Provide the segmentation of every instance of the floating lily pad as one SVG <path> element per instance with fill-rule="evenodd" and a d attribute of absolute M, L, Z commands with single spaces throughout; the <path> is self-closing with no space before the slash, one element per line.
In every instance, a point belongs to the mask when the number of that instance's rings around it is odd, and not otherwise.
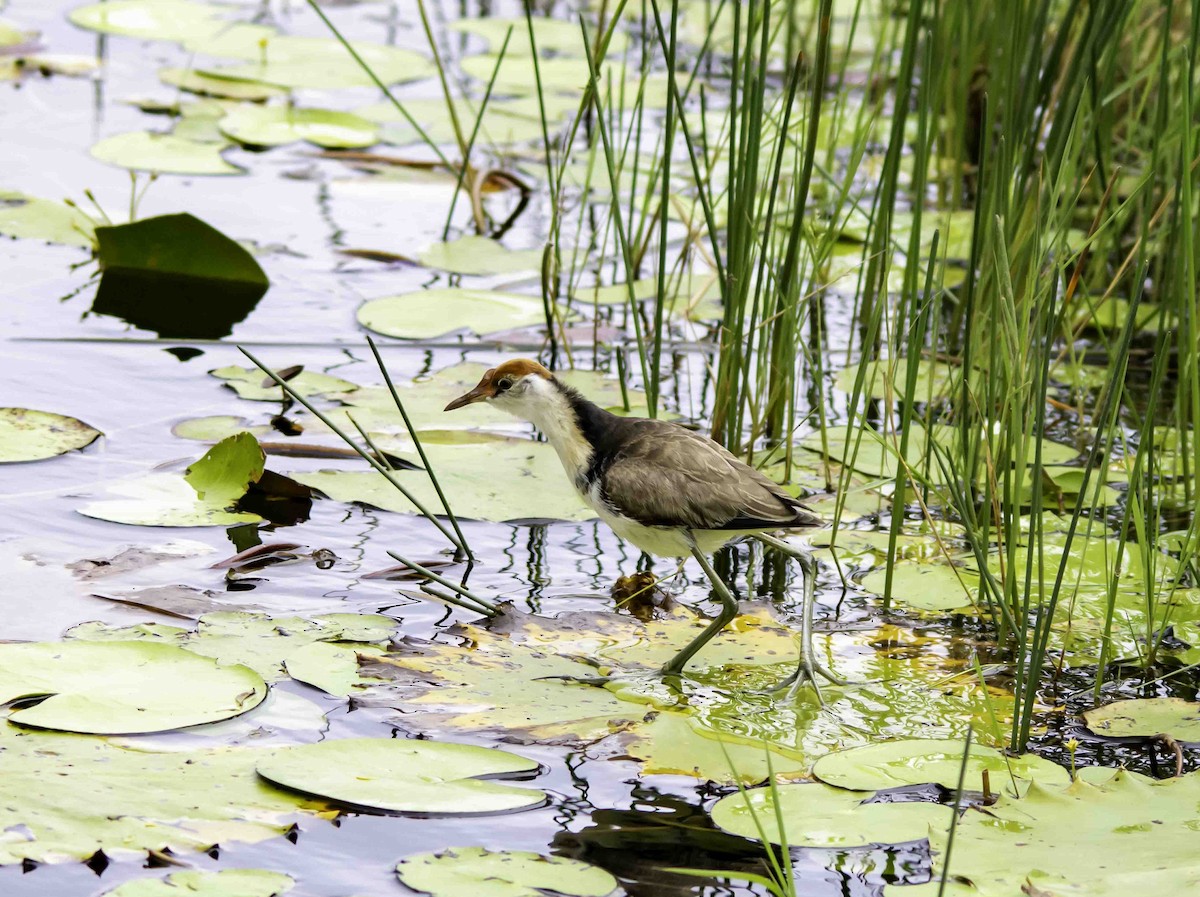
<path fill-rule="evenodd" d="M 325 641 L 316 641 L 290 652 L 283 661 L 288 674 L 292 679 L 315 687 L 331 695 L 346 696 L 359 692 L 366 686 L 359 669 L 360 660 L 383 653 L 383 648 L 376 645 L 353 645 L 337 644 Z"/>
<path fill-rule="evenodd" d="M 921 359 L 917 363 L 917 373 L 913 396 L 914 401 L 922 403 L 946 398 L 961 385 L 961 370 L 944 363 Z M 867 362 L 863 389 L 870 398 L 898 400 L 902 398 L 906 387 L 908 362 L 906 357 L 890 360 Z M 840 370 L 836 379 L 837 387 L 847 393 L 852 392 L 859 370 L 857 365 Z"/>
<path fill-rule="evenodd" d="M 185 46 L 213 55 L 244 58 L 245 63 L 205 69 L 211 75 L 249 79 L 289 88 L 309 88 L 327 90 L 354 87 L 374 87 L 375 82 L 335 38 L 263 35 L 250 31 L 231 31 L 211 38 L 185 42 Z M 354 40 L 354 50 L 385 85 L 420 80 L 435 74 L 436 70 L 428 58 L 415 52 L 388 45 Z"/>
<path fill-rule="evenodd" d="M 1099 735 L 1113 737 L 1152 737 L 1159 734 L 1165 734 L 1184 742 L 1200 742 L 1200 704 L 1172 697 L 1117 701 L 1085 712 L 1084 718 L 1090 730 Z"/>
<path fill-rule="evenodd" d="M 480 336 L 496 332 L 545 324 L 545 310 L 541 298 L 496 291 L 458 288 L 436 288 L 369 300 L 358 310 L 357 317 L 360 324 L 376 333 L 406 339 L 430 339 L 460 330 L 468 330 Z"/>
<path fill-rule="evenodd" d="M 98 142 L 90 148 L 92 156 L 101 161 L 133 170 L 182 175 L 235 175 L 244 173 L 244 169 L 227 162 L 220 153 L 226 148 L 224 144 L 196 141 L 175 134 L 138 131 L 114 135 Z"/>
<path fill-rule="evenodd" d="M 845 790 L 818 783 L 776 785 L 728 795 L 717 802 L 711 812 L 713 821 L 724 830 L 755 840 L 765 838 L 774 843 L 782 843 L 779 821 L 781 816 L 787 844 L 793 847 L 830 848 L 877 844 L 889 845 L 926 838 L 930 827 L 949 823 L 950 810 L 940 805 L 924 802 L 865 803 L 872 794 Z"/>
<path fill-rule="evenodd" d="M 201 34 L 213 34 L 226 24 L 221 17 L 227 12 L 221 7 L 191 0 L 108 0 L 104 2 L 79 7 L 69 12 L 68 17 L 73 24 L 89 30 L 148 40 L 181 40 Z"/>
<path fill-rule="evenodd" d="M 972 609 L 978 594 L 978 575 L 971 571 L 960 570 L 945 563 L 913 561 L 898 561 L 892 565 L 892 599 L 899 606 L 928 611 L 948 611 L 962 609 Z M 865 590 L 882 596 L 886 587 L 887 569 L 876 569 L 863 578 L 862 585 Z"/>
<path fill-rule="evenodd" d="M 813 773 L 823 782 L 841 788 L 868 791 L 910 785 L 936 783 L 950 789 L 957 788 L 965 745 L 960 741 L 933 739 L 910 739 L 875 744 L 827 755 L 819 759 L 813 767 Z M 980 781 L 983 770 L 989 771 L 992 788 L 998 790 L 1007 786 L 1012 778 L 1049 784 L 1068 784 L 1071 777 L 1066 769 L 1033 754 L 1007 757 L 994 748 L 974 743 L 967 765 L 965 783 L 967 788 L 981 790 Z"/>
<path fill-rule="evenodd" d="M 494 239 L 476 235 L 468 235 L 453 241 L 436 243 L 424 250 L 418 257 L 422 265 L 454 273 L 473 275 L 498 275 L 538 270 L 542 266 L 542 249 L 521 250 L 517 251 L 508 249 Z"/>
<path fill-rule="evenodd" d="M 496 777 L 537 771 L 539 763 L 498 749 L 423 740 L 355 738 L 282 748 L 257 763 L 258 774 L 277 785 L 351 806 L 393 812 L 471 814 L 513 811 L 538 806 L 546 800 L 546 795 L 538 790 L 511 786 L 492 781 Z"/>
<path fill-rule="evenodd" d="M 246 431 L 225 438 L 214 446 L 199 459 L 187 468 L 184 478 L 195 490 L 199 499 L 206 502 L 221 503 L 228 507 L 244 496 L 250 486 L 258 481 L 264 472 L 265 454 L 254 436 Z"/>
<path fill-rule="evenodd" d="M 102 435 L 100 431 L 75 418 L 50 412 L 21 408 L 0 408 L 0 463 L 8 463 L 41 460 L 81 449 L 89 445 Z"/>
<path fill-rule="evenodd" d="M 408 856 L 397 865 L 396 872 L 401 882 L 412 890 L 435 897 L 605 897 L 617 888 L 617 880 L 607 871 L 576 860 L 521 851 L 491 851 L 477 847 L 457 847 L 435 852 Z"/>
<path fill-rule="evenodd" d="M 457 517 L 495 521 L 548 520 L 581 520 L 593 517 L 566 477 L 556 452 L 548 444 L 519 439 L 461 444 L 427 444 L 423 448 Z M 343 471 L 327 470 L 296 474 L 295 479 L 337 501 L 354 502 L 402 513 L 419 513 L 413 504 L 379 473 L 369 470 Z M 394 475 L 430 510 L 441 511 L 439 499 L 425 470 L 398 471 Z M 496 476 L 497 469 L 506 471 L 505 477 Z"/>
<path fill-rule="evenodd" d="M 144 860 L 146 850 L 181 852 L 209 850 L 214 844 L 251 843 L 282 836 L 297 822 L 336 815 L 327 803 L 300 798 L 264 784 L 253 771 L 262 750 L 231 748 L 161 753 L 121 747 L 108 740 L 84 736 L 22 730 L 10 725 L 0 727 L 0 751 L 5 773 L 0 778 L 0 830 L 21 836 L 0 839 L 0 863 L 83 861 L 102 849 L 110 859 Z"/>
<path fill-rule="evenodd" d="M 1194 848 L 1200 821 L 1200 776 L 1194 773 L 1173 779 L 1152 781 L 1120 771 L 1109 782 L 1098 787 L 1079 780 L 1065 788 L 1034 783 L 1022 799 L 1003 798 L 992 807 L 966 810 L 956 827 L 950 863 L 951 875 L 969 880 L 983 897 L 1009 897 L 1016 894 L 1083 895 L 1090 897 L 1127 897 L 1134 894 L 1191 894 L 1200 884 L 1200 862 Z M 934 879 L 940 878 L 946 828 L 936 831 Z M 888 897 L 903 897 L 907 889 L 888 887 Z"/>
<path fill-rule="evenodd" d="M 233 77 L 216 72 L 195 69 L 175 68 L 164 68 L 159 70 L 158 77 L 164 83 L 198 95 L 253 102 L 260 102 L 285 95 L 286 91 L 280 87 L 251 79 Z"/>
<path fill-rule="evenodd" d="M 295 883 L 291 877 L 279 872 L 250 869 L 228 869 L 215 872 L 189 870 L 172 873 L 164 878 L 142 879 L 129 881 L 105 893 L 104 897 L 279 897 L 291 889 Z"/>
<path fill-rule="evenodd" d="M 140 478 L 116 483 L 109 487 L 108 493 L 122 497 L 95 501 L 84 505 L 77 510 L 85 516 L 130 525 L 180 527 L 203 526 L 230 526 L 238 524 L 261 522 L 262 518 L 254 513 L 228 510 L 226 503 L 220 500 L 206 501 L 198 498 L 194 489 L 179 474 L 159 473 Z"/>
<path fill-rule="evenodd" d="M 271 426 L 253 426 L 247 418 L 233 415 L 213 415 L 182 420 L 172 427 L 172 434 L 180 438 L 206 442 L 216 442 L 244 431 L 260 437 L 273 432 Z"/>
<path fill-rule="evenodd" d="M 254 708 L 266 697 L 267 687 L 259 675 L 241 665 L 226 666 L 174 646 L 149 642 L 120 642 L 94 643 L 71 641 L 60 643 L 0 644 L 0 703 L 42 697 L 39 703 L 10 712 L 9 720 L 24 726 L 97 734 L 122 734 L 162 731 L 231 718 Z"/>
<path fill-rule="evenodd" d="M 62 203 L 30 196 L 9 190 L 0 190 L 0 235 L 16 238 L 31 239 L 57 244 L 91 248 L 95 245 L 94 222 L 81 211 Z"/>
<path fill-rule="evenodd" d="M 257 367 L 227 366 L 209 371 L 210 375 L 224 381 L 226 385 L 235 390 L 240 397 L 252 401 L 280 402 L 286 393 Z M 288 385 L 307 398 L 318 396 L 327 396 L 349 392 L 358 389 L 357 384 L 319 372 L 305 370 L 287 380 Z"/>
<path fill-rule="evenodd" d="M 374 124 L 352 113 L 325 109 L 295 108 L 288 106 L 268 106 L 240 105 L 220 120 L 221 131 L 230 138 L 243 144 L 268 147 L 303 141 L 328 149 L 365 148 L 378 142 L 377 128 Z"/>
<path fill-rule="evenodd" d="M 489 52 L 498 54 L 511 28 L 505 55 L 510 56 L 531 56 L 534 50 L 529 37 L 529 24 L 524 17 L 490 17 L 466 19 L 451 22 L 449 26 L 452 30 L 477 35 L 487 40 Z M 536 16 L 532 18 L 534 39 L 539 55 L 573 55 L 583 59 L 587 52 L 582 32 L 576 21 Z M 628 44 L 628 38 L 623 31 L 618 30 L 612 35 L 607 52 L 612 57 L 621 56 Z"/>

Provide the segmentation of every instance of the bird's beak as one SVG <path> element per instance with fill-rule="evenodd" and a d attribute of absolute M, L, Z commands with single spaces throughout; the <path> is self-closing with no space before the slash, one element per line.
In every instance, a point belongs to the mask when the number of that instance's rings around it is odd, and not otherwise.
<path fill-rule="evenodd" d="M 444 411 L 452 411 L 470 404 L 484 400 L 492 394 L 488 384 L 485 381 L 476 386 L 475 388 L 453 400 L 445 406 Z"/>

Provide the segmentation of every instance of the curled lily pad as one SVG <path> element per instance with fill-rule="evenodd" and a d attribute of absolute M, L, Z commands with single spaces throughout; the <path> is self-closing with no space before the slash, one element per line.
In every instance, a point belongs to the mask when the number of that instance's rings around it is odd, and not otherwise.
<path fill-rule="evenodd" d="M 222 666 L 211 660 L 171 645 L 148 642 L 118 642 L 96 643 L 72 641 L 60 643 L 0 644 L 0 703 L 44 697 L 36 704 L 11 711 L 8 719 L 23 726 L 96 734 L 122 734 L 162 731 L 231 718 L 254 708 L 266 697 L 267 687 L 260 676 L 243 665 Z"/>
<path fill-rule="evenodd" d="M 459 847 L 405 857 L 397 866 L 395 871 L 401 882 L 412 890 L 435 897 L 606 897 L 617 888 L 617 880 L 605 870 L 576 860 L 521 851 L 491 851 L 477 847 Z"/>
<path fill-rule="evenodd" d="M 874 844 L 891 844 L 925 838 L 931 826 L 949 823 L 949 811 L 940 805 L 924 802 L 865 803 L 872 794 L 845 790 L 818 783 L 774 785 L 728 795 L 717 802 L 711 813 L 714 822 L 726 831 L 756 840 L 764 837 L 774 843 L 787 842 L 790 846 L 830 848 Z M 787 838 L 781 837 L 779 818 Z"/>
<path fill-rule="evenodd" d="M 279 897 L 292 888 L 295 882 L 290 876 L 279 872 L 251 869 L 228 869 L 215 872 L 192 870 L 175 872 L 163 878 L 141 879 L 129 881 L 105 893 L 103 897 Z"/>
<path fill-rule="evenodd" d="M 822 781 L 840 788 L 869 791 L 908 785 L 936 783 L 948 788 L 957 788 L 965 745 L 961 741 L 934 739 L 911 739 L 874 744 L 826 755 L 816 762 L 812 773 Z M 981 773 L 988 770 L 993 788 L 1000 789 L 1012 778 L 1062 786 L 1070 782 L 1070 775 L 1064 768 L 1033 754 L 1009 758 L 994 748 L 974 743 L 967 764 L 965 783 L 967 788 L 980 789 Z"/>
<path fill-rule="evenodd" d="M 0 408 L 0 463 L 6 463 L 41 460 L 84 448 L 101 436 L 101 432 L 75 418 L 50 412 L 21 408 Z"/>
<path fill-rule="evenodd" d="M 92 156 L 101 161 L 133 170 L 185 175 L 235 175 L 244 173 L 244 169 L 227 162 L 220 153 L 226 148 L 223 144 L 196 141 L 178 135 L 139 131 L 115 135 L 100 141 L 91 148 Z"/>
<path fill-rule="evenodd" d="M 268 147 L 303 141 L 328 149 L 366 148 L 378 141 L 377 129 L 374 124 L 352 113 L 325 109 L 243 105 L 236 108 L 220 120 L 220 129 L 225 135 L 243 144 Z"/>
<path fill-rule="evenodd" d="M 541 298 L 496 291 L 456 288 L 439 288 L 419 291 L 375 299 L 367 302 L 359 310 L 357 316 L 359 323 L 376 333 L 406 339 L 430 339 L 460 330 L 467 330 L 482 335 L 545 323 L 545 310 Z"/>
<path fill-rule="evenodd" d="M 543 804 L 547 796 L 541 791 L 497 783 L 493 777 L 537 771 L 539 763 L 501 750 L 470 745 L 420 740 L 354 738 L 284 748 L 259 761 L 256 768 L 265 779 L 283 787 L 353 806 L 393 812 L 464 814 L 494 813 L 525 809 Z"/>
<path fill-rule="evenodd" d="M 1083 715 L 1089 729 L 1099 735 L 1111 737 L 1152 737 L 1163 733 L 1183 742 L 1200 742 L 1200 703 L 1188 701 L 1179 698 L 1165 697 L 1118 701 L 1086 711 Z"/>
<path fill-rule="evenodd" d="M 8 190 L 0 190 L 0 235 L 18 238 L 39 240 L 51 243 L 91 248 L 95 245 L 94 222 L 82 212 L 63 203 L 39 198 Z"/>

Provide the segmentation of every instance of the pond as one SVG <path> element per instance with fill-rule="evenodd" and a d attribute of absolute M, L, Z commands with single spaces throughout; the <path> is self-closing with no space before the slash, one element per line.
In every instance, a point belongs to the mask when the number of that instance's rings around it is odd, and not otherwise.
<path fill-rule="evenodd" d="M 1141 103 L 1087 111 L 1087 140 L 1007 95 L 1001 124 L 1029 126 L 1056 202 L 1034 202 L 986 165 L 1033 170 L 958 114 L 983 102 L 965 62 L 937 74 L 926 52 L 988 53 L 984 12 L 881 3 L 535 3 L 479 2 L 204 3 L 199 0 L 0 0 L 1 245 L 3 345 L 0 361 L 0 701 L 0 894 L 160 895 L 596 894 L 926 895 L 942 885 L 953 819 L 960 839 L 945 894 L 1055 893 L 1063 882 L 1127 894 L 1104 867 L 1115 856 L 1177 894 L 1196 884 L 1186 836 L 1196 830 L 1200 598 L 1195 557 L 1196 274 L 1195 55 L 1146 38 L 1131 63 L 1090 24 L 1063 31 L 1110 63 L 1107 99 L 1128 84 Z M 750 539 L 719 550 L 714 562 L 741 611 L 676 680 L 655 674 L 721 607 L 700 565 L 641 555 L 584 506 L 536 429 L 485 405 L 442 411 L 494 365 L 533 356 L 601 407 L 712 432 L 830 524 L 788 538 L 816 559 L 814 649 L 843 682 L 775 690 L 795 667 L 806 588 L 795 558 Z M 1090 96 L 1048 63 L 1055 104 Z M 375 471 L 333 431 L 367 434 Z M 1161 24 L 1172 47 L 1195 33 L 1186 17 Z M 1092 849 L 1052 869 L 1076 830 Z M 1132 151 L 1158 123 L 1161 150 Z M 367 74 L 332 31 L 344 34 L 375 74 Z M 1166 96 L 1155 120 L 1143 83 Z M 825 46 L 819 8 L 833 10 Z"/>

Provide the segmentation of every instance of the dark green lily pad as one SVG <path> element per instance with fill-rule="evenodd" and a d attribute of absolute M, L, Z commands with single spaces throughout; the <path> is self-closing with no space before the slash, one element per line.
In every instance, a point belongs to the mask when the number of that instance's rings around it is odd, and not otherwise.
<path fill-rule="evenodd" d="M 75 418 L 50 412 L 31 409 L 6 407 L 0 409 L 0 463 L 9 463 L 41 460 L 81 449 L 89 445 L 102 435 L 100 431 Z"/>
<path fill-rule="evenodd" d="M 59 643 L 0 644 L 0 704 L 21 699 L 44 697 L 39 703 L 11 711 L 8 719 L 23 726 L 96 734 L 125 734 L 162 731 L 227 719 L 249 711 L 264 701 L 268 686 L 255 672 L 241 665 L 226 666 L 171 645 L 148 642 L 119 642 L 96 643 L 72 641 Z"/>
<path fill-rule="evenodd" d="M 283 748 L 260 760 L 256 767 L 260 775 L 272 783 L 307 794 L 319 796 L 346 805 L 393 812 L 468 814 L 504 812 L 539 806 L 547 799 L 542 791 L 497 783 L 495 777 L 537 771 L 539 763 L 501 750 L 470 745 L 420 740 L 353 738 Z"/>
<path fill-rule="evenodd" d="M 491 851 L 478 847 L 455 847 L 432 853 L 416 854 L 405 858 L 396 867 L 397 876 L 406 887 L 432 897 L 605 897 L 617 888 L 617 880 L 603 869 L 572 859 L 520 851 Z"/>

